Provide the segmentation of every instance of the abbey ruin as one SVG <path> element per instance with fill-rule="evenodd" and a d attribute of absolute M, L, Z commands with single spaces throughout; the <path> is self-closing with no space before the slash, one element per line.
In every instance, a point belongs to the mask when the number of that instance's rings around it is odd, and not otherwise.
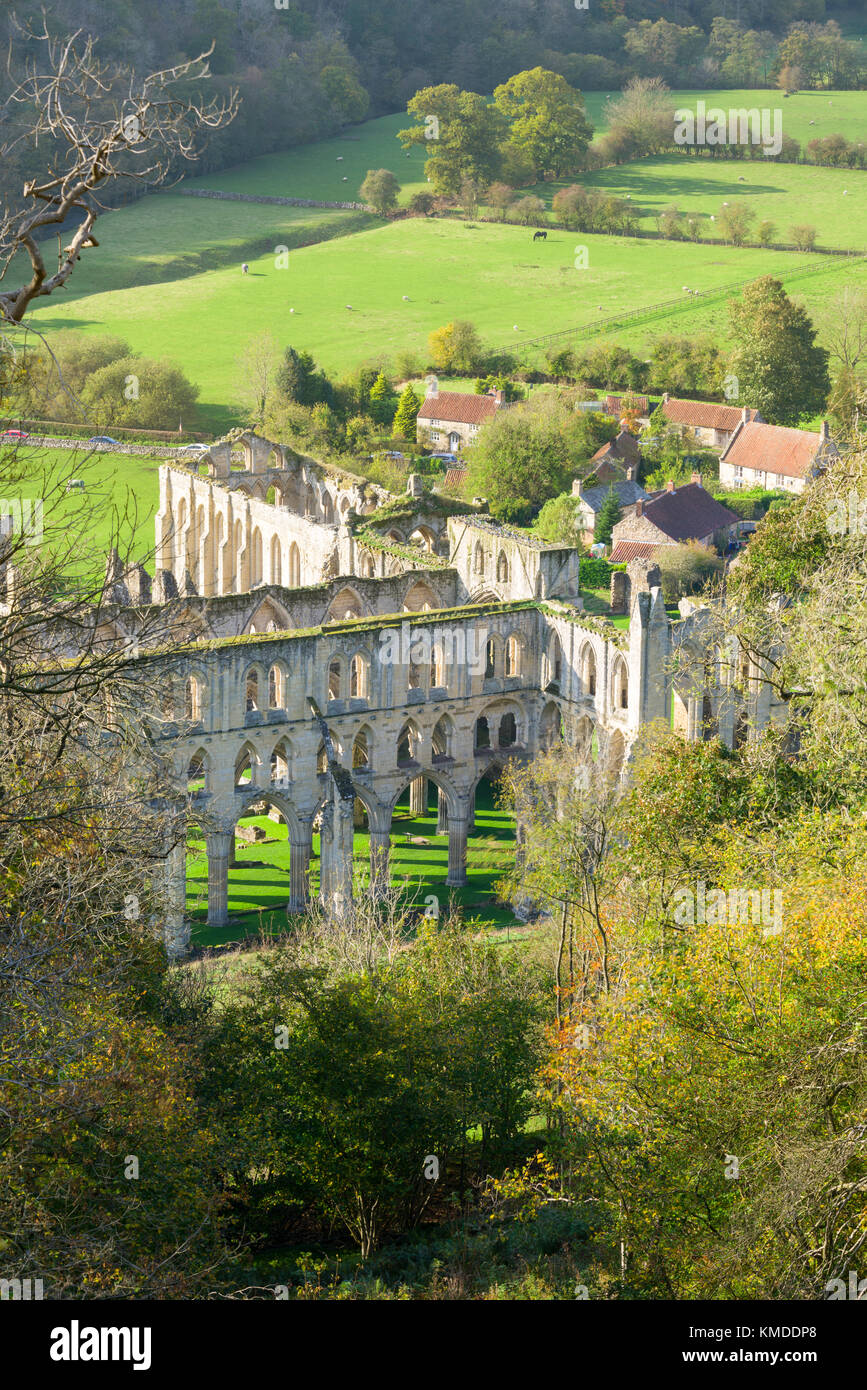
<path fill-rule="evenodd" d="M 641 726 L 662 719 L 691 741 L 713 735 L 733 747 L 785 714 L 757 670 L 734 673 L 727 654 L 706 650 L 706 609 L 684 601 L 679 619 L 665 611 L 657 570 L 645 559 L 614 576 L 611 619 L 585 614 L 580 593 L 578 552 L 495 522 L 485 511 L 427 493 L 414 475 L 403 498 L 251 434 L 237 432 L 194 458 L 161 466 L 154 581 L 140 568 L 114 577 L 111 638 L 134 645 L 145 617 L 166 608 L 172 644 L 162 659 L 169 688 L 159 735 L 169 749 L 186 815 L 204 831 L 208 862 L 208 923 L 219 927 L 228 921 L 228 879 L 236 824 L 256 806 L 285 819 L 292 852 L 287 911 L 302 912 L 309 901 L 309 868 L 314 827 L 321 836 L 320 895 L 329 910 L 338 911 L 353 893 L 353 827 L 366 818 L 371 844 L 370 883 L 375 887 L 387 874 L 392 812 L 408 785 L 414 811 L 426 808 L 429 783 L 437 789 L 440 833 L 448 833 L 448 885 L 465 883 L 467 841 L 478 783 L 512 759 L 528 758 L 561 739 L 578 771 L 594 761 L 612 777 L 623 776 Z M 190 928 L 184 916 L 185 846 L 181 836 L 168 857 L 168 948 L 176 958 L 189 951 Z"/>

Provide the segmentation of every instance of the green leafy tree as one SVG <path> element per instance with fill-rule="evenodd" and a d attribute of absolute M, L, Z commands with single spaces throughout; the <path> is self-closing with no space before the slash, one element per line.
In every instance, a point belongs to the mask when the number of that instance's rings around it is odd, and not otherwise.
<path fill-rule="evenodd" d="M 564 493 L 545 502 L 535 520 L 533 529 L 539 537 L 548 543 L 566 545 L 583 550 L 582 529 L 577 499 L 570 493 Z"/>
<path fill-rule="evenodd" d="M 330 65 L 323 68 L 320 74 L 320 80 L 322 87 L 332 104 L 349 123 L 357 123 L 363 121 L 368 113 L 370 105 L 370 96 L 353 74 L 345 69 L 334 65 Z"/>
<path fill-rule="evenodd" d="M 487 497 L 492 514 L 504 520 L 528 524 L 546 501 L 568 491 L 574 477 L 587 469 L 591 458 L 601 444 L 614 437 L 617 428 L 613 421 L 597 417 L 594 412 L 575 412 L 554 396 L 542 396 L 508 410 L 499 412 L 482 427 L 468 455 L 468 494 Z"/>
<path fill-rule="evenodd" d="M 395 407 L 395 396 L 390 383 L 384 372 L 380 371 L 370 389 L 369 396 L 369 414 L 378 425 L 385 426 L 390 423 L 393 418 Z"/>
<path fill-rule="evenodd" d="M 393 422 L 393 437 L 409 440 L 416 438 L 416 421 L 421 405 L 421 401 L 410 383 L 408 383 L 401 394 Z"/>
<path fill-rule="evenodd" d="M 722 207 L 717 217 L 717 226 L 724 239 L 736 246 L 742 246 L 749 237 L 751 226 L 755 218 L 755 212 L 741 201 L 735 201 Z"/>
<path fill-rule="evenodd" d="M 612 540 L 612 529 L 622 518 L 622 508 L 616 491 L 612 483 L 597 515 L 594 536 L 595 541 L 610 545 Z"/>
<path fill-rule="evenodd" d="M 436 193 L 457 196 L 465 178 L 486 186 L 499 176 L 502 163 L 502 147 L 508 131 L 508 122 L 501 112 L 477 93 L 463 91 L 453 83 L 421 89 L 408 103 L 408 112 L 420 123 L 397 134 L 405 150 L 417 145 L 430 151 L 424 167 L 426 175 Z"/>
<path fill-rule="evenodd" d="M 182 421 L 187 429 L 195 423 L 195 405 L 199 391 L 173 363 L 130 356 L 113 361 L 91 375 L 80 397 L 86 416 L 101 429 L 112 425 L 144 429 L 175 430 Z"/>
<path fill-rule="evenodd" d="M 474 325 L 468 321 L 454 320 L 429 334 L 428 344 L 432 362 L 438 371 L 461 375 L 471 374 L 483 365 L 484 355 L 479 335 Z"/>
<path fill-rule="evenodd" d="M 309 352 L 296 350 L 289 345 L 285 351 L 283 359 L 277 369 L 276 376 L 276 385 L 281 394 L 288 400 L 304 406 L 312 406 L 320 402 L 330 403 L 332 396 L 331 384 L 323 374 L 317 370 L 315 360 Z"/>
<path fill-rule="evenodd" d="M 816 331 L 804 308 L 793 303 L 778 280 L 763 276 L 747 287 L 740 300 L 731 302 L 729 311 L 735 345 L 731 369 L 738 378 L 741 396 L 746 404 L 760 411 L 768 422 L 783 425 L 794 425 L 823 411 L 830 389 L 828 352 L 816 343 Z"/>
<path fill-rule="evenodd" d="M 583 98 L 560 74 L 538 67 L 515 75 L 494 90 L 494 103 L 511 123 L 511 143 L 523 152 L 540 175 L 558 178 L 572 174 L 583 168 L 586 151 L 593 133 L 593 128 L 586 116 Z"/>
<path fill-rule="evenodd" d="M 388 170 L 387 169 L 369 170 L 359 190 L 359 194 L 362 200 L 371 206 L 382 216 L 386 216 L 396 208 L 400 189 L 400 185 L 395 175 Z"/>

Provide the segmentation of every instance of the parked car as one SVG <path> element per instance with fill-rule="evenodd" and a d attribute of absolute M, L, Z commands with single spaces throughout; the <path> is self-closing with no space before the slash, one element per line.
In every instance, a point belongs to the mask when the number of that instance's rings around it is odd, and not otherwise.
<path fill-rule="evenodd" d="M 26 441 L 29 437 L 28 433 L 18 429 L 5 430 L 2 436 L 3 438 L 15 441 Z"/>
<path fill-rule="evenodd" d="M 179 450 L 180 453 L 199 453 L 208 452 L 209 446 L 206 444 L 198 442 L 186 445 Z"/>
<path fill-rule="evenodd" d="M 99 435 L 90 438 L 87 442 L 90 445 L 111 445 L 119 448 L 119 441 L 104 435 Z"/>
<path fill-rule="evenodd" d="M 399 459 L 403 460 L 406 456 L 402 452 L 396 451 L 386 451 L 384 456 L 387 458 Z"/>
<path fill-rule="evenodd" d="M 432 453 L 429 459 L 444 462 L 450 464 L 457 464 L 459 460 L 458 456 L 453 453 Z"/>

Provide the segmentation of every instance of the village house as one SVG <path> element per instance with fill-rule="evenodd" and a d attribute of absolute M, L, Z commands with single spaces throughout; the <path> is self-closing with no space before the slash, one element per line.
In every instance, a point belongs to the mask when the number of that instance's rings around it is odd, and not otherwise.
<path fill-rule="evenodd" d="M 577 499 L 577 510 L 582 529 L 582 538 L 585 544 L 592 545 L 595 541 L 596 519 L 612 486 L 617 496 L 624 517 L 633 515 L 638 500 L 646 500 L 649 496 L 634 478 L 633 471 L 629 466 L 624 477 L 609 477 L 597 481 L 597 475 L 593 475 L 592 483 L 579 479 L 573 480 L 572 495 Z"/>
<path fill-rule="evenodd" d="M 605 413 L 619 421 L 626 415 L 633 417 L 636 424 L 643 428 L 649 424 L 650 408 L 648 397 L 644 395 L 636 395 L 628 393 L 622 395 L 606 395 L 604 402 Z"/>
<path fill-rule="evenodd" d="M 693 473 L 691 483 L 676 487 L 670 480 L 664 491 L 636 501 L 631 513 L 613 527 L 611 561 L 616 564 L 638 558 L 650 559 L 656 556 L 660 548 L 695 541 L 707 547 L 723 551 L 737 532 L 738 516 L 711 497 L 702 486 L 701 475 Z"/>
<path fill-rule="evenodd" d="M 505 404 L 503 390 L 481 395 L 453 392 L 440 392 L 435 378 L 417 416 L 417 439 L 419 443 L 428 443 L 453 453 L 459 452 L 474 441 L 482 424 L 492 418 Z"/>
<path fill-rule="evenodd" d="M 592 457 L 591 462 L 596 465 L 595 470 L 599 482 L 609 481 L 628 477 L 637 478 L 641 460 L 641 456 L 637 440 L 630 430 L 622 428 L 615 439 L 601 446 Z"/>
<path fill-rule="evenodd" d="M 738 427 L 720 459 L 720 481 L 723 486 L 734 489 L 756 486 L 801 493 L 810 479 L 823 470 L 829 460 L 838 456 L 838 449 L 831 438 L 827 421 L 823 421 L 819 432 L 782 427 L 757 422 L 743 423 Z"/>
<path fill-rule="evenodd" d="M 684 436 L 692 436 L 697 443 L 719 450 L 726 449 L 735 432 L 742 423 L 762 420 L 761 415 L 755 410 L 713 403 L 698 402 L 672 398 L 665 392 L 661 405 L 664 418 Z"/>

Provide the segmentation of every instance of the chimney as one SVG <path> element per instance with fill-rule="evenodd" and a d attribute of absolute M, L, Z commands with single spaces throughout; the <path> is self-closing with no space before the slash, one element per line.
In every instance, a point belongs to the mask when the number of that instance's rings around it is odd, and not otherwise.
<path fill-rule="evenodd" d="M 637 499 L 635 505 L 635 510 L 634 515 L 637 517 L 642 517 L 644 513 L 644 499 Z"/>
<path fill-rule="evenodd" d="M 666 483 L 666 493 L 673 493 L 675 490 L 675 488 L 673 480 L 668 480 Z"/>
<path fill-rule="evenodd" d="M 633 481 L 634 467 L 630 465 L 626 467 L 626 481 L 629 482 Z"/>
<path fill-rule="evenodd" d="M 745 424 L 749 422 L 749 411 L 745 406 L 742 410 L 741 419 L 742 423 Z"/>
<path fill-rule="evenodd" d="M 502 405 L 504 401 L 504 389 L 498 389 L 492 392 L 494 399 L 498 405 Z"/>
<path fill-rule="evenodd" d="M 667 403 L 669 401 L 670 397 L 668 392 L 664 392 L 662 399 L 663 403 Z"/>
<path fill-rule="evenodd" d="M 691 483 L 697 486 L 702 487 L 702 474 L 694 471 L 691 475 Z"/>
<path fill-rule="evenodd" d="M 820 435 L 823 443 L 830 440 L 829 424 L 827 420 L 821 421 Z"/>
<path fill-rule="evenodd" d="M 428 379 L 428 393 L 430 397 L 435 398 L 439 395 L 438 380 L 434 375 Z"/>

